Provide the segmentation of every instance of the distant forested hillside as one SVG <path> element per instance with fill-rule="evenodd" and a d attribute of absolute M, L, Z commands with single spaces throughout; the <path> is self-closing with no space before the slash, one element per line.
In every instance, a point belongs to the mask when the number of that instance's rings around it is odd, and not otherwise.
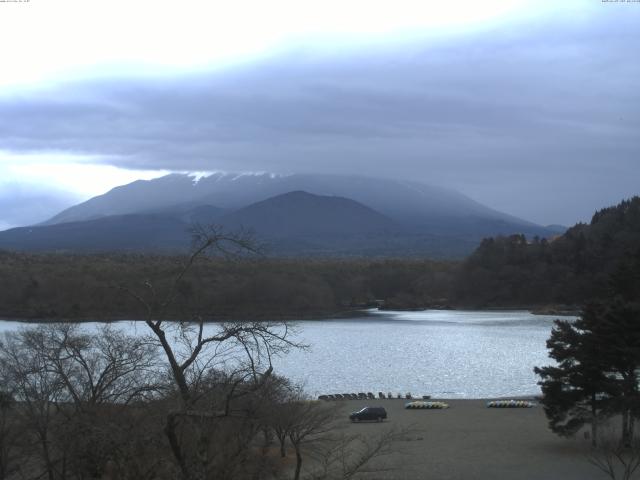
<path fill-rule="evenodd" d="M 563 235 L 549 241 L 535 238 L 530 242 L 521 235 L 485 239 L 477 249 L 463 264 L 454 289 L 457 303 L 479 306 L 510 306 L 556 304 L 576 305 L 604 295 L 610 287 L 611 275 L 621 269 L 640 268 L 640 197 L 635 197 L 612 207 L 603 209 L 595 213 L 590 224 L 578 224 L 570 229 Z"/>
<path fill-rule="evenodd" d="M 209 319 L 309 318 L 334 315 L 375 304 L 375 300 L 382 299 L 393 305 L 412 306 L 437 305 L 450 296 L 457 263 L 422 260 L 312 260 L 264 259 L 229 261 L 213 258 L 202 258 L 179 285 L 177 301 L 166 314 L 167 318 L 187 320 L 194 313 Z M 144 282 L 149 279 L 162 298 L 186 257 L 176 256 L 128 255 L 83 255 L 0 253 L 0 318 L 98 320 L 142 318 L 144 314 L 138 302 L 119 289 L 120 284 L 148 295 Z"/>
<path fill-rule="evenodd" d="M 330 316 L 377 304 L 376 300 L 383 300 L 387 309 L 439 308 L 448 306 L 518 308 L 583 304 L 587 301 L 607 294 L 612 282 L 640 275 L 640 196 L 597 212 L 589 225 L 579 224 L 553 240 L 534 238 L 529 240 L 521 235 L 485 239 L 472 255 L 462 262 L 412 259 L 273 259 L 258 258 L 228 261 L 210 257 L 202 258 L 179 286 L 178 300 L 166 314 L 166 318 L 185 319 L 194 312 L 210 319 L 305 318 Z M 149 280 L 160 293 L 165 292 L 186 257 L 143 254 L 36 254 L 0 252 L 0 318 L 101 320 L 141 318 L 144 313 L 137 302 L 119 289 L 120 284 L 144 292 L 144 281 Z M 625 286 L 615 285 L 618 292 Z"/>

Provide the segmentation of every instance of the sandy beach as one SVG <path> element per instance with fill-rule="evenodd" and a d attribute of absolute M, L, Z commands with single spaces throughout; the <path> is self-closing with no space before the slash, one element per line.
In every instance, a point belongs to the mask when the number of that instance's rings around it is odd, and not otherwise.
<path fill-rule="evenodd" d="M 405 410 L 406 400 L 394 399 L 383 400 L 341 401 L 345 417 L 345 427 L 349 433 L 360 433 L 376 435 L 388 428 L 411 428 L 412 432 L 402 442 L 398 442 L 396 451 L 384 460 L 385 464 L 396 467 L 392 473 L 372 473 L 366 478 L 393 479 L 468 480 L 479 479 L 548 480 L 595 480 L 608 478 L 587 461 L 586 456 L 590 448 L 590 442 L 581 435 L 574 439 L 563 439 L 550 432 L 542 407 L 503 409 L 486 408 L 486 400 L 445 400 L 451 407 L 445 410 Z M 389 418 L 383 423 L 368 422 L 352 424 L 347 418 L 347 414 L 364 406 L 385 406 Z"/>

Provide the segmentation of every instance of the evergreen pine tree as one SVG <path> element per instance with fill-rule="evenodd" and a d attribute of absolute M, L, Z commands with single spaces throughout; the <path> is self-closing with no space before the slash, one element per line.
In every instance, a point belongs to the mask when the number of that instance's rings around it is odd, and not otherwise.
<path fill-rule="evenodd" d="M 557 361 L 557 366 L 535 368 L 535 372 L 541 377 L 540 383 L 544 397 L 542 401 L 552 430 L 561 435 L 570 436 L 589 422 L 592 427 L 592 440 L 595 446 L 597 424 L 603 418 L 613 415 L 620 415 L 622 419 L 622 443 L 629 446 L 633 438 L 635 419 L 640 418 L 640 276 L 640 256 L 637 252 L 618 268 L 610 280 L 611 288 L 603 300 L 587 305 L 576 322 L 557 320 L 547 345 L 550 357 Z"/>
<path fill-rule="evenodd" d="M 591 424 L 592 444 L 597 443 L 597 424 L 608 411 L 607 405 L 612 386 L 599 355 L 600 347 L 599 342 L 593 333 L 591 320 L 598 317 L 599 305 L 591 304 L 586 307 L 578 321 L 557 320 L 547 343 L 550 357 L 557 361 L 557 366 L 535 367 L 535 371 L 541 378 L 540 384 L 542 389 L 543 397 L 542 402 L 552 431 L 562 436 L 572 436 L 586 424 Z"/>

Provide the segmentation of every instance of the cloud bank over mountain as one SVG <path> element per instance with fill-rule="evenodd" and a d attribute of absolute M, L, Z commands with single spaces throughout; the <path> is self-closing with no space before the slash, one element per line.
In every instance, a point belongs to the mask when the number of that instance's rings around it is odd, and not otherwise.
<path fill-rule="evenodd" d="M 589 217 L 595 208 L 638 193 L 637 180 L 640 176 L 640 92 L 636 87 L 640 72 L 640 57 L 631 53 L 640 43 L 640 8 L 616 8 L 605 4 L 569 18 L 546 18 L 544 24 L 501 25 L 486 31 L 422 42 L 418 39 L 329 53 L 300 48 L 229 69 L 162 77 L 121 76 L 51 86 L 20 95 L 0 97 L 0 150 L 17 153 L 58 151 L 76 155 L 90 155 L 101 161 L 128 169 L 187 171 L 266 171 L 284 173 L 366 173 L 373 176 L 406 178 L 453 187 L 490 206 L 541 223 L 570 223 Z"/>

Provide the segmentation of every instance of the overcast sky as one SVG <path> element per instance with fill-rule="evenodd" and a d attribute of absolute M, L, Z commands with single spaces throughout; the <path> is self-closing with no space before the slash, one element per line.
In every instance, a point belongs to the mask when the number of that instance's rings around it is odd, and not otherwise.
<path fill-rule="evenodd" d="M 289 1 L 255 2 L 104 2 L 31 0 L 27 3 L 0 3 L 0 228 L 43 220 L 63 207 L 138 178 L 151 178 L 173 171 L 245 171 L 348 173 L 404 178 L 452 187 L 491 207 L 543 224 L 588 221 L 593 211 L 640 192 L 640 3 L 593 0 L 533 1 L 475 1 L 315 2 Z"/>

